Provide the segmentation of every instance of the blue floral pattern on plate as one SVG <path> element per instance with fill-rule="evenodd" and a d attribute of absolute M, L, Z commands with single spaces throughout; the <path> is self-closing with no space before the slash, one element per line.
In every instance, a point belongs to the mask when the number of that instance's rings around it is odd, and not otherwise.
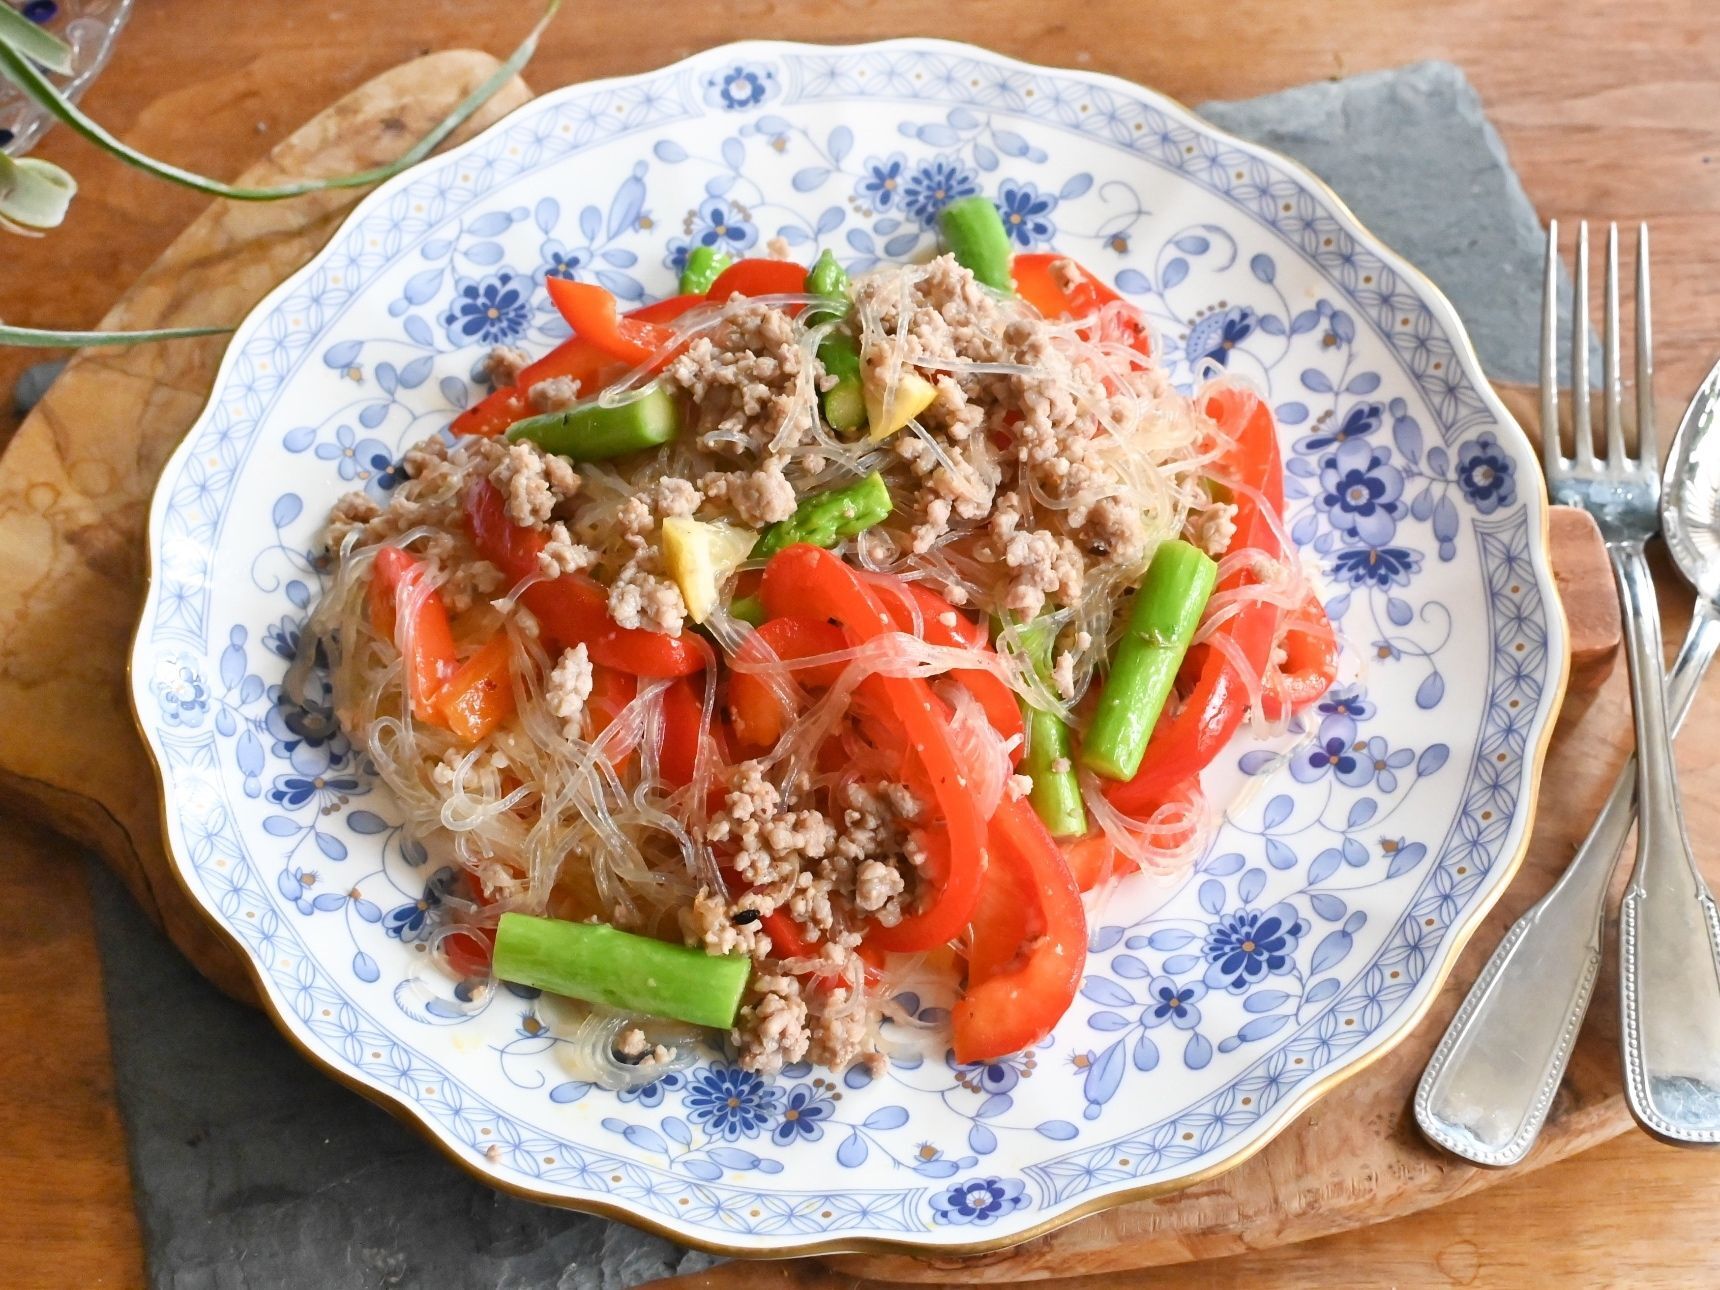
<path fill-rule="evenodd" d="M 282 1022 L 342 1076 L 397 1101 L 463 1162 L 497 1183 L 561 1204 L 605 1203 L 700 1244 L 790 1254 L 863 1239 L 950 1250 L 1006 1239 L 1092 1202 L 1201 1172 L 1258 1146 L 1335 1076 L 1395 1041 L 1413 1021 L 1520 856 L 1541 748 L 1562 688 L 1566 646 L 1542 547 L 1543 504 L 1524 439 L 1489 395 L 1447 305 L 1362 234 L 1304 173 L 1136 87 L 938 42 L 906 41 L 846 49 L 753 44 L 721 48 L 658 73 L 556 92 L 368 197 L 319 257 L 261 304 L 233 340 L 206 412 L 166 469 L 152 511 L 152 585 L 134 655 L 133 698 L 164 779 L 171 853 L 206 910 L 253 958 Z M 765 1082 L 714 1051 L 640 1089 L 611 1094 L 561 1068 L 572 1021 L 558 1000 L 454 978 L 425 953 L 459 879 L 435 840 L 413 838 L 336 720 L 320 674 L 293 698 L 281 684 L 326 573 L 310 547 L 329 501 L 351 487 L 382 498 L 399 478 L 399 455 L 486 391 L 481 358 L 491 342 L 542 350 L 568 334 L 543 290 L 547 277 L 597 282 L 628 302 L 665 295 L 693 245 L 743 252 L 779 236 L 805 258 L 830 247 L 854 270 L 932 251 L 938 210 L 972 193 L 995 201 L 1017 246 L 1065 248 L 1138 303 L 1173 379 L 1187 388 L 1219 371 L 1265 390 L 1282 428 L 1289 528 L 1346 643 L 1344 682 L 1278 740 L 1243 739 L 1207 777 L 1212 800 L 1231 803 L 1210 848 L 1180 885 L 1128 881 L 1094 914 L 1082 995 L 1055 1034 L 1036 1050 L 977 1065 L 906 1045 L 880 1073 L 791 1067 Z M 893 1010 L 921 1026 L 943 1023 L 948 1001 L 905 989 Z"/>

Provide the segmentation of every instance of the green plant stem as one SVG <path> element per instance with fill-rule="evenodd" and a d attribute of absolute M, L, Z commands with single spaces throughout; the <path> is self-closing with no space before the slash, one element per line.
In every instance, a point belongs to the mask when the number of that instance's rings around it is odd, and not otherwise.
<path fill-rule="evenodd" d="M 194 327 L 125 331 L 67 331 L 17 327 L 0 324 L 0 345 L 27 348 L 77 348 L 102 346 L 115 347 L 148 342 L 230 334 L 233 329 L 226 327 Z"/>
<path fill-rule="evenodd" d="M 560 8 L 561 0 L 548 0 L 543 15 L 508 59 L 413 147 L 389 164 L 347 176 L 302 181 L 265 188 L 248 188 L 214 180 L 160 161 L 129 147 L 71 103 L 34 63 L 11 46 L 0 41 L 0 76 L 12 82 L 35 104 L 82 137 L 146 173 L 218 197 L 244 201 L 277 200 L 325 190 L 368 186 L 390 177 L 421 161 L 465 122 L 521 69 L 533 54 L 541 34 Z"/>

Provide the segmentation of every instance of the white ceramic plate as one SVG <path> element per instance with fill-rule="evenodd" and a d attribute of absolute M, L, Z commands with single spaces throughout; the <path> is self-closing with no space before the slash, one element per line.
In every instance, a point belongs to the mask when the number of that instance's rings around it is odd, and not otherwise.
<path fill-rule="evenodd" d="M 132 659 L 133 701 L 163 777 L 169 849 L 192 894 L 253 965 L 268 1005 L 290 1037 L 331 1074 L 404 1111 L 453 1157 L 500 1188 L 624 1217 L 698 1245 L 754 1254 L 900 1246 L 953 1251 L 997 1247 L 1121 1199 L 1175 1187 L 1243 1160 L 1337 1080 L 1402 1038 L 1436 993 L 1463 941 L 1516 869 L 1528 832 L 1540 759 L 1563 689 L 1569 651 L 1546 560 L 1544 498 L 1529 444 L 1490 392 L 1448 302 L 1373 239 L 1315 178 L 1282 158 L 1224 135 L 1158 95 L 1112 78 L 1032 67 L 971 47 L 915 39 L 854 48 L 744 43 L 660 71 L 546 94 L 466 146 L 381 186 L 310 263 L 258 306 L 233 339 L 205 413 L 167 466 L 151 510 L 150 593 Z M 546 349 L 560 326 L 541 286 L 546 273 L 596 280 L 628 300 L 665 294 L 690 241 L 746 252 L 782 235 L 806 258 L 827 245 L 858 267 L 929 252 L 937 207 L 970 191 L 994 196 L 1021 246 L 1065 249 L 1141 304 L 1180 380 L 1209 360 L 1265 389 L 1282 425 L 1293 532 L 1349 645 L 1353 680 L 1320 705 L 1314 737 L 1291 756 L 1241 741 L 1207 777 L 1216 800 L 1234 803 L 1208 855 L 1174 894 L 1126 883 L 1095 916 L 1083 996 L 1038 1050 L 977 1068 L 935 1058 L 872 1078 L 793 1068 L 769 1085 L 719 1059 L 621 1096 L 573 1082 L 561 1068 L 555 1005 L 504 990 L 476 1002 L 423 953 L 444 882 L 322 706 L 296 707 L 277 688 L 320 579 L 306 554 L 330 501 L 354 486 L 386 494 L 400 453 L 476 396 L 473 366 L 493 341 Z"/>

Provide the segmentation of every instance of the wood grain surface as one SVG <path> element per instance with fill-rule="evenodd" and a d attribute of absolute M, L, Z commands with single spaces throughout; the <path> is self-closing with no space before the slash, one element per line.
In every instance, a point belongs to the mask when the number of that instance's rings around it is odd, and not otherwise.
<path fill-rule="evenodd" d="M 1720 199 L 1713 20 L 1705 4 L 1657 0 L 1626 13 L 1532 0 L 1499 13 L 1493 5 L 1326 4 L 1316 22 L 1261 0 L 1151 14 L 1134 5 L 1092 3 L 1067 22 L 1023 3 L 780 5 L 742 1 L 725 7 L 664 6 L 663 22 L 639 23 L 628 9 L 583 13 L 555 29 L 531 75 L 540 85 L 646 68 L 721 39 L 763 34 L 834 40 L 916 31 L 983 37 L 1008 53 L 1131 75 L 1191 101 L 1261 92 L 1309 78 L 1428 56 L 1455 57 L 1473 76 L 1543 210 L 1656 220 L 1663 401 L 1682 396 L 1711 359 L 1720 247 L 1700 240 Z M 88 103 L 143 146 L 227 176 L 291 124 L 380 69 L 427 46 L 511 42 L 522 8 L 477 19 L 468 4 L 383 1 L 341 10 L 309 3 L 258 5 L 244 24 L 214 0 L 177 0 L 141 7 L 114 66 Z M 1419 1147 L 1402 1104 L 1346 1103 L 1343 1089 L 1228 1183 L 1081 1224 L 1002 1263 L 947 1272 L 903 1261 L 852 1262 L 837 1272 L 1007 1281 L 1233 1253 L 1384 1217 L 1380 1186 L 1429 1204 L 1497 1180 L 1446 1166 Z M 53 246 L 56 272 L 23 272 L 17 255 L 0 264 L 0 316 L 25 324 L 90 323 L 193 215 L 202 201 L 129 174 L 57 131 L 41 153 L 75 166 L 86 192 Z M 1571 709 L 1549 780 L 1571 836 L 1547 837 L 1499 916 L 1523 907 L 1564 857 L 1618 758 L 1622 677 Z M 1473 1281 L 1482 1265 L 1528 1269 L 1545 1222 L 1516 1223 L 1476 1244 L 1475 1258 L 1440 1245 L 1439 1217 L 1489 1203 L 1481 1197 L 1382 1231 L 1420 1231 L 1393 1266 L 1405 1279 Z M 141 507 L 153 461 L 124 455 L 133 426 L 154 424 L 158 408 L 125 403 L 121 367 L 106 432 L 115 445 L 98 463 L 22 500 L 39 516 L 73 514 L 90 497 L 128 489 Z M 1556 1110 L 1559 1146 L 1572 1149 L 1618 1131 L 1615 1062 L 1598 1017 Z M 1488 1194 L 1531 1209 L 1560 1195 L 1567 1219 L 1584 1188 L 1542 1180 L 1583 1176 L 1593 1191 L 1625 1170 L 1641 1194 L 1624 1202 L 1626 1216 L 1687 1158 L 1631 1145 L 1612 1165 L 1579 1160 Z M 1384 1248 L 1366 1233 L 1210 1266 L 1303 1284 L 1348 1282 Z M 110 1261 L 80 1280 L 132 1280 L 137 1254 L 114 1189 L 91 1186 L 87 1205 L 108 1197 L 107 1221 L 83 1224 Z M 104 613 L 138 558 L 110 533 L 84 532 L 99 578 L 84 603 Z M 31 1162 L 58 1165 L 53 1153 L 113 1165 L 97 1113 L 58 1119 L 75 1136 L 70 1149 L 12 1137 Z M 28 1004 L 0 995 L 0 1033 L 12 1055 L 37 1042 Z M 1624 1265 L 1644 1270 L 1665 1257 L 1664 1225 L 1637 1223 Z M 11 1211 L 72 1193 L 40 1188 L 56 1169 L 14 1169 Z M 1593 1244 L 1565 1243 L 1560 1266 L 1579 1280 L 1612 1281 Z M 1720 799 L 1720 773 L 1706 757 L 1685 760 L 1686 792 L 1710 805 Z M 220 321 L 193 306 L 218 304 L 180 280 L 155 284 L 188 321 Z M 181 359 L 159 407 L 196 401 L 196 359 Z M 1365 1077 L 1407 1083 L 1419 1065 L 1406 1047 Z M 49 905 L 51 889 L 25 893 L 69 929 L 84 915 L 75 900 Z M 107 1107 L 101 1088 L 58 1083 L 59 1101 Z M 282 245 L 315 221 L 277 207 Z M 20 1243 L 0 1234 L 0 1274 Z M 33 539 L 29 527 L 0 534 L 6 546 Z M 0 353 L 0 385 L 23 359 Z M 0 677 L 32 675 L 6 655 Z M 92 693 L 113 693 L 112 676 L 92 678 Z M 25 1074 L 6 1062 L 7 1096 Z M 6 729 L 35 712 L 0 715 Z M 1141 40 L 1110 39 L 1118 31 L 1143 30 Z M 115 824 L 84 821 L 91 837 Z M 1423 1027 L 1430 1043 L 1444 1016 Z"/>

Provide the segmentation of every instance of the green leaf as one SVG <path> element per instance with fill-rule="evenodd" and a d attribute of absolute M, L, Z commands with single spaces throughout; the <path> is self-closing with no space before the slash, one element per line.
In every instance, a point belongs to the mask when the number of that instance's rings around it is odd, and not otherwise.
<path fill-rule="evenodd" d="M 49 70 L 63 74 L 70 74 L 73 69 L 73 52 L 70 46 L 56 36 L 8 5 L 0 2 L 0 45 L 8 46 Z"/>
<path fill-rule="evenodd" d="M 0 151 L 0 221 L 29 232 L 58 227 L 78 187 L 71 175 L 59 166 L 37 158 L 16 159 Z"/>
<path fill-rule="evenodd" d="M 146 342 L 228 334 L 234 329 L 225 327 L 193 327 L 130 331 L 63 331 L 13 327 L 0 322 L 0 345 L 29 348 L 60 348 L 117 347 Z"/>
<path fill-rule="evenodd" d="M 158 177 L 215 196 L 248 201 L 276 200 L 326 190 L 368 186 L 391 177 L 422 160 L 469 118 L 519 71 L 534 53 L 539 37 L 560 8 L 562 0 L 548 0 L 543 15 L 507 60 L 411 149 L 391 163 L 352 175 L 290 183 L 268 188 L 247 188 L 224 183 L 157 160 L 127 146 L 71 103 L 30 61 L 4 42 L 0 42 L 0 76 L 16 85 L 32 102 L 87 140 L 133 166 Z"/>

